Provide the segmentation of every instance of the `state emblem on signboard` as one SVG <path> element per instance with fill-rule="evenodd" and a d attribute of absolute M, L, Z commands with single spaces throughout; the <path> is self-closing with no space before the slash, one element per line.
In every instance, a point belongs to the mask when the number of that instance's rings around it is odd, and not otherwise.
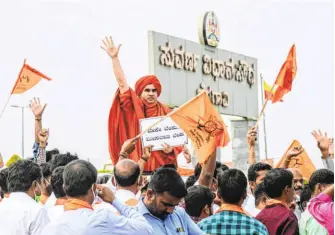
<path fill-rule="evenodd" d="M 213 11 L 209 11 L 211 12 L 206 12 L 200 17 L 199 26 L 198 32 L 200 41 L 203 44 L 214 47 L 217 47 L 219 43 L 220 39 L 220 28 L 218 19 L 216 15 Z"/>

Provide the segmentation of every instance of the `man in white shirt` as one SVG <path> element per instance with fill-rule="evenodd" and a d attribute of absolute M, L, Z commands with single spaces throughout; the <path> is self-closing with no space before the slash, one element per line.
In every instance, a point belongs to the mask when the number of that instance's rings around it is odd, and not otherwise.
<path fill-rule="evenodd" d="M 120 202 L 107 187 L 97 186 L 96 182 L 97 178 L 97 171 L 91 163 L 83 160 L 77 160 L 66 165 L 63 174 L 63 187 L 68 199 L 64 204 L 64 211 L 56 220 L 51 222 L 42 232 L 43 235 L 67 235 L 112 234 L 125 234 L 129 235 L 134 234 L 152 234 L 152 228 L 140 214 L 134 209 L 128 207 Z M 122 216 L 119 216 L 115 213 L 107 209 L 103 209 L 94 211 L 92 205 L 98 193 L 97 192 L 98 187 L 101 191 L 98 196 L 106 202 L 111 204 L 119 211 Z M 96 229 L 99 229 L 99 233 L 96 233 Z"/>
<path fill-rule="evenodd" d="M 46 208 L 50 221 L 55 221 L 64 211 L 64 203 L 66 202 L 67 198 L 63 188 L 63 176 L 64 166 L 61 166 L 56 168 L 53 172 L 51 176 L 51 186 L 56 199 L 55 205 L 49 206 L 51 207 Z"/>
<path fill-rule="evenodd" d="M 67 154 L 56 154 L 52 157 L 53 159 L 51 162 L 50 169 L 52 173 L 57 167 L 61 166 L 65 166 L 71 162 L 79 159 L 77 155 L 73 155 L 69 153 L 65 153 Z M 56 198 L 54 193 L 51 193 L 50 197 L 48 199 L 44 205 L 45 208 L 53 207 L 55 205 L 57 198 Z"/>
<path fill-rule="evenodd" d="M 27 160 L 20 160 L 9 167 L 8 180 L 8 188 L 11 193 L 8 199 L 0 204 L 0 233 L 4 235 L 15 235 L 19 234 L 30 235 L 39 235 L 44 227 L 49 223 L 49 218 L 43 207 L 36 202 L 34 198 L 41 195 L 41 190 L 42 172 L 40 167 L 37 163 Z"/>
<path fill-rule="evenodd" d="M 116 190 L 115 197 L 121 201 L 122 202 L 129 206 L 135 206 L 138 204 L 138 200 L 136 199 L 136 195 L 138 191 L 140 186 L 139 182 L 140 174 L 140 168 L 138 164 L 134 161 L 130 159 L 126 159 L 119 161 L 115 166 L 114 170 L 114 174 L 116 186 Z"/>
<path fill-rule="evenodd" d="M 254 193 L 256 188 L 258 184 L 262 183 L 265 176 L 266 172 L 272 169 L 272 167 L 268 164 L 260 162 L 259 162 L 250 166 L 248 170 L 248 179 L 249 185 L 251 192 L 247 197 L 244 202 L 242 206 L 248 213 L 255 217 L 258 213 L 258 210 L 256 210 Z"/>

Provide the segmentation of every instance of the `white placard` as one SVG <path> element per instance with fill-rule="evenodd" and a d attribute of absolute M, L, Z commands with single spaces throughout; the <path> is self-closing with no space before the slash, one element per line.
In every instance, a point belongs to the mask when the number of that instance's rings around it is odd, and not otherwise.
<path fill-rule="evenodd" d="M 146 146 L 153 145 L 153 151 L 161 150 L 163 149 L 162 144 L 166 143 L 173 147 L 182 146 L 188 143 L 188 139 L 186 133 L 181 129 L 179 127 L 171 118 L 167 118 L 161 122 L 147 132 L 142 136 L 142 147 Z M 152 118 L 140 119 L 140 124 L 141 132 L 146 129 L 159 120 L 164 117 L 154 117 Z"/>

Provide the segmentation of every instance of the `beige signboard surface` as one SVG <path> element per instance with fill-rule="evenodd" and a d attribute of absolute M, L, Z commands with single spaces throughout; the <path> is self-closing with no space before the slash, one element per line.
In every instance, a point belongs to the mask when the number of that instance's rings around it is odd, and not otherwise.
<path fill-rule="evenodd" d="M 163 103 L 174 106 L 179 106 L 200 92 L 205 89 L 209 91 L 209 97 L 220 113 L 230 115 L 250 118 L 252 119 L 257 118 L 258 112 L 257 60 L 255 58 L 239 54 L 176 37 L 152 31 L 148 31 L 149 47 L 149 59 L 150 73 L 154 74 L 160 79 L 163 89 L 160 99 Z"/>

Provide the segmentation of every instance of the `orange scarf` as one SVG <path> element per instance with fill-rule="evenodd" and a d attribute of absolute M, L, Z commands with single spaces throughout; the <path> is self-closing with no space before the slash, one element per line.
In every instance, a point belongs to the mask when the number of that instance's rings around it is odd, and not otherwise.
<path fill-rule="evenodd" d="M 93 207 L 85 201 L 77 199 L 71 199 L 67 200 L 64 204 L 64 211 L 75 210 L 85 208 L 93 210 Z"/>
<path fill-rule="evenodd" d="M 250 216 L 250 215 L 239 206 L 231 204 L 221 204 L 221 206 L 217 212 L 216 213 L 216 214 L 221 212 L 224 211 L 232 211 L 240 213 L 245 215 Z"/>
<path fill-rule="evenodd" d="M 44 205 L 48 199 L 49 197 L 49 196 L 42 194 L 40 198 L 40 202 Z"/>
<path fill-rule="evenodd" d="M 266 206 L 268 206 L 276 204 L 281 204 L 282 205 L 289 210 L 290 210 L 290 209 L 287 204 L 281 201 L 275 199 L 271 199 L 267 201 Z"/>
<path fill-rule="evenodd" d="M 55 205 L 64 205 L 67 200 L 66 198 L 57 198 Z"/>

